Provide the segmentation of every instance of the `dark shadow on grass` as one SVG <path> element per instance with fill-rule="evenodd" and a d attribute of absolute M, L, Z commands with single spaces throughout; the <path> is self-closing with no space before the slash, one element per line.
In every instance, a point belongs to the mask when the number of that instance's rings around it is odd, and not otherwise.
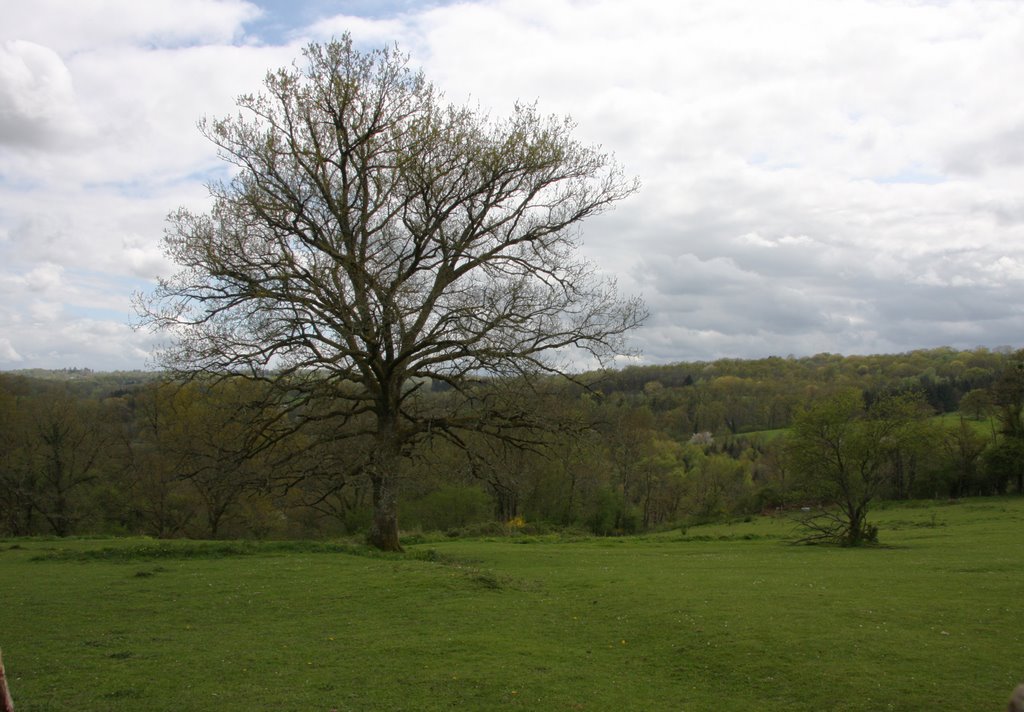
<path fill-rule="evenodd" d="M 433 549 L 412 550 L 401 553 L 383 552 L 365 545 L 335 542 L 295 541 L 275 541 L 263 542 L 241 541 L 208 542 L 186 541 L 156 541 L 120 546 L 110 546 L 97 549 L 80 551 L 63 549 L 56 549 L 32 556 L 30 561 L 71 561 L 88 562 L 92 561 L 125 562 L 163 560 L 215 559 L 247 556 L 279 556 L 295 554 L 341 554 L 391 560 L 416 560 L 429 562 L 467 564 L 472 562 L 441 554 Z"/>

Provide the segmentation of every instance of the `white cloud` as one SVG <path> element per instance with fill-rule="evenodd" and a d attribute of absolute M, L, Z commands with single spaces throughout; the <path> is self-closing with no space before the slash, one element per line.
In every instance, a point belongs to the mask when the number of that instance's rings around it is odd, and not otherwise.
<path fill-rule="evenodd" d="M 230 113 L 235 94 L 257 88 L 265 70 L 299 57 L 301 37 L 325 38 L 348 30 L 362 47 L 398 42 L 452 100 L 478 102 L 500 116 L 517 100 L 538 101 L 541 111 L 574 115 L 582 141 L 600 143 L 643 181 L 643 189 L 613 212 L 583 225 L 584 251 L 627 290 L 643 292 L 653 316 L 636 337 L 652 361 L 815 352 L 895 351 L 942 344 L 967 347 L 1019 342 L 1024 329 L 1024 262 L 1024 106 L 1015 98 L 1024 81 L 1024 4 L 988 0 L 923 3 L 912 0 L 680 0 L 485 0 L 426 6 L 399 2 L 388 16 L 325 15 L 282 33 L 288 46 L 263 44 L 246 29 L 259 13 L 258 4 L 231 0 L 96 0 L 39 0 L 6 7 L 0 54 L 0 300 L 0 364 L 105 365 L 104 358 L 126 363 L 150 346 L 149 336 L 128 331 L 113 315 L 128 312 L 128 294 L 168 267 L 158 247 L 166 213 L 178 205 L 205 206 L 203 180 L 221 168 L 211 147 L 194 128 L 199 116 Z M 276 19 L 304 16 L 325 5 L 303 4 Z M 32 331 L 33 313 L 53 318 L 47 333 Z"/>
<path fill-rule="evenodd" d="M 325 42 L 346 33 L 350 34 L 357 45 L 365 46 L 369 49 L 394 45 L 397 37 L 403 34 L 406 25 L 399 19 L 370 19 L 348 15 L 336 15 L 317 21 L 303 32 L 313 41 Z"/>
<path fill-rule="evenodd" d="M 0 145 L 38 147 L 53 143 L 65 147 L 87 136 L 88 126 L 78 110 L 70 73 L 59 56 L 49 48 L 28 41 L 10 40 L 0 43 Z"/>
<path fill-rule="evenodd" d="M 170 46 L 230 43 L 241 36 L 243 23 L 259 16 L 261 11 L 254 3 L 241 0 L 147 0 L 143 3 L 133 0 L 34 0 L 30 3 L 6 3 L 4 9 L 6 32 L 27 40 L 50 46 L 64 55 L 113 46 Z"/>
<path fill-rule="evenodd" d="M 28 312 L 32 320 L 33 326 L 46 329 L 59 322 L 64 315 L 63 306 L 60 302 L 56 302 L 39 300 L 34 300 L 29 303 Z"/>
<path fill-rule="evenodd" d="M 36 267 L 23 277 L 22 283 L 27 290 L 33 292 L 52 292 L 60 286 L 62 281 L 62 274 L 63 270 L 60 266 L 49 263 L 45 263 Z"/>
<path fill-rule="evenodd" d="M 13 346 L 8 338 L 0 338 L 0 362 L 15 363 L 19 363 L 24 360 Z"/>

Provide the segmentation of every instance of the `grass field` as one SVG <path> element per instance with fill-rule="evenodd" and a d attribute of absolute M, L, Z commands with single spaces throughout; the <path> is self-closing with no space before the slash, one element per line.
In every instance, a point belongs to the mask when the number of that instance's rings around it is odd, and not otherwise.
<path fill-rule="evenodd" d="M 854 550 L 786 545 L 790 523 L 768 518 L 635 538 L 568 541 L 550 538 L 432 541 L 409 546 L 407 556 L 373 556 L 321 544 L 160 542 L 145 540 L 5 540 L 0 543 L 0 642 L 18 712 L 49 710 L 703 710 L 1003 710 L 1009 693 L 1024 676 L 1024 498 L 976 500 L 953 504 L 888 507 L 876 513 L 884 548 Z"/>

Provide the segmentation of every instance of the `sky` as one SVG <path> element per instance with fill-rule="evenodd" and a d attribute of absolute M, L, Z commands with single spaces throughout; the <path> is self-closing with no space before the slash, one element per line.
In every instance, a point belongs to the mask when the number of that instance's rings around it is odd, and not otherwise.
<path fill-rule="evenodd" d="M 225 169 L 195 125 L 201 117 L 232 114 L 238 94 L 259 90 L 264 73 L 300 58 L 302 46 L 347 32 L 366 49 L 397 43 L 452 102 L 482 106 L 500 117 L 518 101 L 537 102 L 541 112 L 573 116 L 579 140 L 600 145 L 642 183 L 641 191 L 581 227 L 582 255 L 616 279 L 622 292 L 644 297 L 651 317 L 632 337 L 646 363 L 796 355 L 898 353 L 920 348 L 1024 346 L 1024 50 L 1024 3 L 1017 0 L 483 0 L 423 2 L 398 0 L 0 0 L 0 366 L 0 370 L 83 367 L 99 370 L 154 368 L 150 354 L 159 336 L 133 328 L 132 293 L 151 290 L 157 276 L 174 271 L 159 247 L 168 213 L 181 206 L 203 211 L 209 204 L 205 184 Z"/>

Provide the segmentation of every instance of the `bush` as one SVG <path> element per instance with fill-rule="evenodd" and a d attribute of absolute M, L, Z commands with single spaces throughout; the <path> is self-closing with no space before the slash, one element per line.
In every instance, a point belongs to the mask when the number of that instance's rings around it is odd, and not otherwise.
<path fill-rule="evenodd" d="M 462 487 L 451 485 L 432 492 L 416 502 L 410 503 L 403 518 L 411 526 L 419 525 L 424 531 L 448 531 L 467 527 L 472 524 L 483 522 L 491 518 L 491 500 L 485 492 L 475 487 Z"/>
<path fill-rule="evenodd" d="M 590 512 L 585 521 L 587 528 L 596 535 L 603 536 L 635 533 L 639 529 L 640 518 L 634 509 L 626 507 L 621 495 L 610 489 L 605 488 L 597 491 L 591 504 Z"/>

